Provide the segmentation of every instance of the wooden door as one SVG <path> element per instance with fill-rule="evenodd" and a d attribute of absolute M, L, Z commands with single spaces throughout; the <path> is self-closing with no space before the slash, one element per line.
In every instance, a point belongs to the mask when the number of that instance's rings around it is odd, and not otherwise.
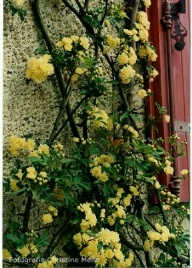
<path fill-rule="evenodd" d="M 184 39 L 185 43 L 185 48 L 181 51 L 177 51 L 174 47 L 175 41 L 173 38 L 171 44 L 172 52 L 173 70 L 174 92 L 174 123 L 175 133 L 177 133 L 181 140 L 187 140 L 187 149 L 185 157 L 180 157 L 177 161 L 176 166 L 176 170 L 178 173 L 183 169 L 189 169 L 190 162 L 190 158 L 189 154 L 190 150 L 190 132 L 189 134 L 190 129 L 189 125 L 190 121 L 190 11 L 191 13 L 189 0 L 185 1 L 186 9 L 186 14 L 180 14 L 180 20 L 182 24 L 187 30 L 187 35 Z M 181 192 L 180 197 L 182 201 L 189 201 L 189 180 L 181 181 Z M 174 3 L 176 1 L 170 1 Z"/>
<path fill-rule="evenodd" d="M 182 169 L 189 169 L 190 136 L 189 132 L 190 112 L 190 11 L 191 13 L 189 0 L 185 0 L 186 8 L 186 14 L 179 14 L 180 21 L 187 31 L 187 35 L 184 39 L 185 43 L 184 49 L 180 51 L 176 50 L 174 46 L 176 41 L 170 37 L 169 39 L 170 29 L 168 34 L 162 22 L 162 18 L 164 13 L 163 4 L 168 0 L 153 0 L 152 5 L 148 13 L 151 24 L 150 33 L 150 40 L 154 45 L 157 51 L 158 59 L 154 65 L 160 74 L 155 80 L 151 87 L 155 92 L 154 97 L 151 101 L 150 113 L 155 114 L 156 112 L 154 102 L 156 101 L 165 107 L 166 107 L 168 112 L 171 116 L 172 121 L 170 126 L 163 121 L 160 125 L 160 136 L 165 138 L 172 134 L 178 134 L 181 141 L 187 140 L 186 152 L 185 156 L 178 158 L 175 164 L 175 175 L 179 174 Z M 180 182 L 180 200 L 183 202 L 187 202 L 190 198 L 189 179 Z M 159 179 L 162 184 L 170 185 L 172 177 L 163 175 L 162 174 Z M 174 0 L 169 0 L 170 4 L 178 2 Z M 165 142 L 165 148 L 168 149 L 168 144 Z M 169 69 L 171 64 L 171 72 Z M 170 87 L 170 81 L 172 85 Z"/>

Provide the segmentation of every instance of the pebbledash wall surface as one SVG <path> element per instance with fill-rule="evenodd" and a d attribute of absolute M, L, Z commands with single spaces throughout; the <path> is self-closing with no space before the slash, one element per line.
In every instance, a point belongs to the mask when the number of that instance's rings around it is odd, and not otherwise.
<path fill-rule="evenodd" d="M 17 14 L 12 16 L 11 11 L 4 11 L 3 40 L 3 76 L 4 80 L 3 89 L 3 177 L 9 176 L 10 168 L 10 163 L 12 163 L 8 148 L 8 140 L 11 135 L 21 136 L 31 133 L 36 137 L 43 142 L 48 138 L 52 130 L 54 122 L 59 110 L 58 106 L 60 94 L 56 81 L 53 76 L 37 86 L 32 82 L 27 83 L 26 74 L 25 76 L 28 58 L 37 56 L 35 50 L 40 47 L 44 47 L 43 39 L 37 27 L 34 19 L 29 1 L 26 0 L 22 8 L 28 11 L 24 21 L 22 22 Z M 59 32 L 64 36 L 70 36 L 74 34 L 82 35 L 83 31 L 81 25 L 74 15 L 70 12 L 62 5 L 56 1 L 52 1 L 42 0 L 40 3 L 43 20 L 51 38 L 55 43 L 60 39 Z M 24 207 L 23 201 L 20 197 L 15 201 L 12 195 L 5 193 L 3 200 L 3 227 L 5 231 L 7 224 L 12 218 L 13 214 L 17 214 L 21 212 Z M 62 244 L 57 246 L 57 253 L 64 257 L 59 262 L 58 267 L 64 267 L 67 262 L 74 262 L 77 260 L 69 260 L 62 250 Z M 60 141 L 70 146 L 69 133 L 70 129 L 66 129 L 59 137 Z M 135 96 L 133 100 L 133 106 L 137 108 L 142 106 L 142 100 L 139 96 Z M 41 221 L 38 214 L 33 214 L 32 221 L 38 226 Z M 140 127 L 144 124 L 144 120 L 137 122 Z M 76 98 L 76 94 L 72 97 Z"/>

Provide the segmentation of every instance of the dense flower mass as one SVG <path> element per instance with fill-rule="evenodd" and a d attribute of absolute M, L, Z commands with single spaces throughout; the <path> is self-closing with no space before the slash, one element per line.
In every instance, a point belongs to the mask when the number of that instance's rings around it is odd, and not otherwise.
<path fill-rule="evenodd" d="M 174 238 L 175 238 L 175 235 L 171 233 L 170 233 L 169 229 L 165 226 L 161 226 L 160 224 L 156 223 L 155 225 L 156 231 L 148 231 L 147 234 L 148 238 L 151 243 L 151 247 L 153 245 L 154 241 L 157 241 L 168 242 L 169 239 Z M 146 244 L 145 247 L 147 247 Z"/>
<path fill-rule="evenodd" d="M 92 176 L 103 182 L 105 182 L 109 180 L 109 174 L 107 173 L 107 168 L 110 168 L 111 166 L 115 161 L 115 157 L 111 155 L 103 154 L 98 157 L 95 157 L 90 165 L 91 169 L 90 170 L 90 174 L 91 172 Z M 106 171 L 101 170 L 103 169 L 106 170 Z"/>
<path fill-rule="evenodd" d="M 157 57 L 157 55 L 153 46 L 146 42 L 146 43 L 143 44 L 138 46 L 138 56 L 141 58 L 146 58 L 151 61 L 156 61 Z M 157 71 L 153 69 L 153 73 L 150 73 L 152 74 L 150 75 L 155 77 L 158 73 Z"/>
<path fill-rule="evenodd" d="M 72 51 L 73 47 L 77 45 L 78 44 L 80 44 L 81 45 L 83 49 L 87 50 L 88 49 L 90 44 L 89 43 L 89 39 L 87 37 L 83 36 L 72 35 L 71 37 L 65 37 L 61 40 L 56 43 L 57 47 L 60 48 L 64 48 L 64 50 L 68 52 L 71 51 Z"/>
<path fill-rule="evenodd" d="M 91 256 L 95 262 L 96 267 L 102 267 L 108 264 L 111 266 L 118 265 L 118 267 L 130 267 L 133 261 L 134 257 L 133 253 L 129 251 L 128 257 L 126 258 L 123 253 L 121 247 L 120 239 L 118 233 L 110 230 L 106 228 L 101 228 L 101 229 L 93 238 L 91 235 L 84 233 L 78 233 L 72 237 L 74 241 L 81 250 L 80 255 L 84 257 L 88 257 L 89 258 Z M 101 248 L 98 246 L 102 244 Z"/>
<path fill-rule="evenodd" d="M 21 196 L 21 202 L 15 203 L 11 212 L 13 217 L 6 229 L 3 257 L 6 263 L 15 257 L 37 259 L 39 263 L 34 265 L 38 268 L 53 268 L 62 265 L 72 266 L 72 262 L 78 262 L 73 266 L 79 266 L 83 261 L 86 266 L 105 267 L 134 267 L 138 265 L 145 267 L 171 267 L 182 266 L 180 256 L 188 256 L 188 237 L 180 226 L 182 221 L 179 217 L 188 217 L 190 213 L 189 207 L 184 203 L 181 207 L 179 197 L 170 192 L 160 181 L 161 177 L 169 176 L 174 174 L 174 178 L 183 180 L 187 179 L 189 172 L 187 166 L 177 175 L 173 168 L 175 154 L 182 155 L 179 145 L 186 146 L 186 141 L 179 142 L 179 136 L 175 134 L 165 140 L 157 137 L 159 120 L 171 121 L 164 108 L 155 103 L 157 109 L 147 118 L 147 105 L 158 88 L 152 87 L 153 91 L 145 88 L 145 81 L 152 82 L 159 73 L 151 64 L 158 58 L 154 46 L 148 41 L 150 25 L 146 10 L 151 4 L 151 0 L 139 0 L 136 12 L 130 21 L 134 1 L 117 1 L 113 0 L 103 1 L 72 1 L 56 0 L 50 5 L 55 8 L 61 23 L 63 14 L 74 13 L 78 18 L 84 29 L 76 25 L 71 36 L 63 36 L 59 29 L 55 35 L 54 26 L 59 24 L 50 22 L 51 27 L 47 29 L 47 35 L 58 36 L 58 40 L 54 46 L 51 52 L 38 58 L 29 58 L 26 76 L 37 84 L 43 82 L 56 71 L 52 84 L 55 88 L 50 97 L 60 92 L 58 98 L 54 97 L 50 108 L 55 108 L 53 125 L 52 132 L 48 133 L 49 125 L 44 132 L 39 130 L 42 140 L 35 138 L 38 134 L 36 130 L 19 137 L 14 135 L 9 138 L 8 150 L 15 159 L 9 175 L 4 181 L 5 192 L 12 194 L 17 201 L 17 196 Z M 23 16 L 21 6 L 24 0 L 13 0 L 13 11 Z M 42 15 L 34 12 L 34 18 Z M 56 143 L 57 138 L 65 144 Z M 155 200 L 155 204 L 149 204 L 151 199 Z M 168 143 L 169 151 L 163 148 Z M 63 253 L 70 257 L 63 259 Z M 54 256 L 55 251 L 61 260 Z M 158 218 L 153 218 L 154 214 L 158 214 Z M 32 10 L 38 6 L 32 5 Z M 67 12 L 59 14 L 60 10 Z M 22 207 L 16 208 L 21 203 Z M 159 111 L 159 117 L 155 111 Z M 41 53 L 41 49 L 36 49 Z"/>
<path fill-rule="evenodd" d="M 85 213 L 85 219 L 82 219 L 80 226 L 81 227 L 81 231 L 84 232 L 88 229 L 95 226 L 97 222 L 97 220 L 96 215 L 92 212 L 91 205 L 90 203 L 83 203 L 85 204 L 80 204 L 80 206 L 78 206 L 78 208 L 80 211 Z"/>
<path fill-rule="evenodd" d="M 118 37 L 114 37 L 109 34 L 107 34 L 106 37 L 106 41 L 109 47 L 110 48 L 114 49 L 115 48 L 120 44 L 120 39 Z"/>
<path fill-rule="evenodd" d="M 35 146 L 35 140 L 31 138 L 26 139 L 24 138 L 19 137 L 15 135 L 12 135 L 9 139 L 9 149 L 10 153 L 14 156 L 18 156 L 19 154 L 22 150 L 26 150 L 26 152 L 30 152 L 34 150 Z"/>
<path fill-rule="evenodd" d="M 54 72 L 54 68 L 52 64 L 48 62 L 51 60 L 51 56 L 47 54 L 44 55 L 38 59 L 34 58 L 30 58 L 28 61 L 28 67 L 26 71 L 26 75 L 27 79 L 31 79 L 35 82 L 37 83 L 41 83 L 45 81 L 46 80 L 48 76 L 52 75 Z"/>

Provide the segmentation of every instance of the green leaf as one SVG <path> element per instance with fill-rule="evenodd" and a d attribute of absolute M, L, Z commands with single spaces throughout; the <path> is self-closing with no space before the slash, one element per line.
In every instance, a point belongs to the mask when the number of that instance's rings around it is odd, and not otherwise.
<path fill-rule="evenodd" d="M 164 263 L 166 262 L 166 258 L 164 253 L 161 253 L 159 257 L 159 261 L 160 261 Z"/>
<path fill-rule="evenodd" d="M 44 234 L 46 235 L 42 235 L 35 239 L 35 243 L 36 247 L 41 248 L 47 246 L 49 244 L 48 239 L 48 235 Z"/>
<path fill-rule="evenodd" d="M 76 187 L 80 189 L 85 188 L 86 190 L 90 190 L 91 188 L 90 184 L 86 182 L 78 181 L 74 180 L 74 183 Z"/>
<path fill-rule="evenodd" d="M 61 162 L 62 163 L 66 165 L 66 166 L 69 165 L 69 164 L 74 162 L 74 160 L 73 159 L 69 159 L 65 158 L 67 159 L 62 159 Z"/>
<path fill-rule="evenodd" d="M 18 230 L 20 227 L 20 223 L 13 221 L 10 223 L 10 229 L 11 233 L 15 233 L 17 230 L 18 232 Z"/>
<path fill-rule="evenodd" d="M 22 9 L 21 9 L 14 7 L 11 3 L 10 7 L 12 14 L 13 17 L 17 12 L 19 17 L 20 17 L 20 18 L 22 22 L 27 14 L 27 11 Z"/>
<path fill-rule="evenodd" d="M 103 243 L 101 242 L 99 242 L 97 246 L 97 251 L 99 252 L 103 247 Z"/>
<path fill-rule="evenodd" d="M 155 104 L 160 114 L 163 114 L 167 112 L 166 108 L 165 107 L 160 105 L 159 103 L 155 102 Z"/>
<path fill-rule="evenodd" d="M 22 240 L 20 238 L 13 234 L 7 234 L 5 237 L 10 240 L 18 244 L 22 243 Z"/>
<path fill-rule="evenodd" d="M 26 158 L 34 164 L 38 164 L 38 163 L 42 164 L 43 162 L 43 160 L 39 157 L 33 156 L 28 157 Z"/>
<path fill-rule="evenodd" d="M 141 115 L 137 114 L 130 114 L 131 118 L 135 121 L 138 121 L 140 119 Z"/>
<path fill-rule="evenodd" d="M 34 51 L 37 53 L 41 55 L 44 55 L 48 53 L 46 49 L 44 48 L 40 48 L 42 47 L 38 48 Z"/>
<path fill-rule="evenodd" d="M 110 188 L 112 187 L 110 187 L 106 184 L 104 184 L 102 188 L 104 195 L 106 198 L 110 196 L 110 194 L 114 191 Z"/>
<path fill-rule="evenodd" d="M 181 240 L 185 241 L 186 242 L 190 242 L 190 235 L 185 233 L 185 234 L 182 235 Z"/>
<path fill-rule="evenodd" d="M 180 246 L 179 245 L 175 245 L 175 247 L 177 254 L 178 258 L 182 253 L 182 250 Z"/>
<path fill-rule="evenodd" d="M 22 9 L 18 9 L 18 11 L 17 11 L 19 16 L 21 20 L 22 22 L 27 14 L 27 11 Z"/>
<path fill-rule="evenodd" d="M 86 15 L 82 17 L 83 21 L 87 22 L 88 24 L 94 27 L 100 26 L 98 25 L 100 24 L 99 21 L 96 19 L 95 19 L 92 17 L 88 15 Z"/>
<path fill-rule="evenodd" d="M 23 193 L 27 191 L 27 188 L 25 187 L 19 190 L 14 192 L 15 197 L 16 196 L 19 196 L 23 194 Z"/>
<path fill-rule="evenodd" d="M 123 123 L 126 118 L 127 118 L 130 113 L 128 111 L 120 115 L 120 119 L 119 117 L 120 123 Z"/>

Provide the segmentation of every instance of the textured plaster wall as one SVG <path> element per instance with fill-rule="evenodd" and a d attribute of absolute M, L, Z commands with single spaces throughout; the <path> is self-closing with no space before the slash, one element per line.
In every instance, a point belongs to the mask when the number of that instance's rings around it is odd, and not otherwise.
<path fill-rule="evenodd" d="M 13 134 L 19 135 L 33 132 L 37 136 L 44 139 L 48 138 L 57 112 L 55 108 L 58 104 L 59 91 L 53 84 L 57 83 L 52 78 L 36 87 L 31 81 L 28 85 L 25 79 L 25 74 L 27 63 L 29 57 L 35 56 L 35 50 L 44 45 L 42 40 L 41 35 L 36 27 L 34 19 L 29 5 L 27 0 L 24 8 L 29 12 L 24 22 L 21 22 L 17 15 L 12 17 L 10 13 L 4 13 L 4 95 L 4 141 L 6 147 L 7 139 L 8 137 Z M 49 6 L 52 1 L 48 1 L 49 5 L 45 1 L 41 1 L 44 18 L 49 31 L 54 41 L 58 41 L 60 32 L 63 34 L 68 35 L 73 33 L 77 30 L 79 25 L 73 16 L 67 14 L 67 9 L 60 12 L 57 7 L 51 9 Z M 67 22 L 62 19 L 67 16 Z"/>

